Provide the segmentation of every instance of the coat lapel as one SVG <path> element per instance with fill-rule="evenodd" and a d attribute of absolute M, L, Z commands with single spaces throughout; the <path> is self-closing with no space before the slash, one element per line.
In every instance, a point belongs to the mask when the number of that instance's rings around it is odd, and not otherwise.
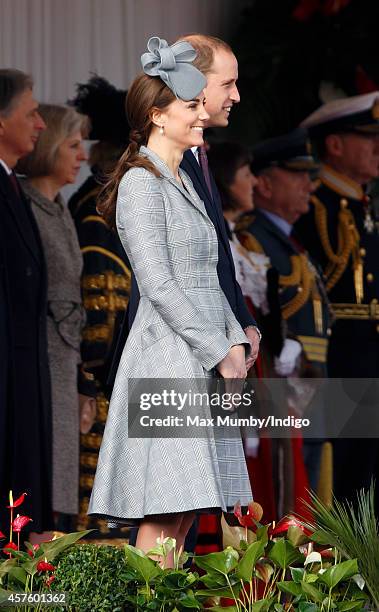
<path fill-rule="evenodd" d="M 26 229 L 22 221 L 17 213 L 16 206 L 14 203 L 17 197 L 13 186 L 6 172 L 0 164 L 0 180 L 3 186 L 5 196 L 4 201 L 10 212 L 13 217 L 14 221 L 23 240 L 30 253 L 39 265 L 41 264 L 40 254 L 36 252 L 30 242 L 28 235 L 29 233 Z M 19 183 L 20 198 L 21 202 L 20 203 L 24 208 L 25 214 L 28 218 L 38 246 L 42 249 L 38 229 L 28 202 L 27 202 Z"/>
<path fill-rule="evenodd" d="M 186 173 L 181 169 L 178 171 L 183 184 L 182 186 L 174 177 L 167 166 L 159 156 L 145 146 L 141 146 L 140 153 L 152 161 L 161 174 L 161 177 L 179 190 L 183 197 L 184 197 L 211 223 L 203 203 L 194 189 L 190 180 Z"/>
<path fill-rule="evenodd" d="M 259 217 L 259 222 L 261 226 L 265 227 L 266 230 L 273 234 L 277 237 L 288 247 L 297 254 L 300 252 L 295 247 L 295 246 L 288 236 L 277 226 L 263 213 L 261 213 L 257 208 L 256 214 L 257 220 Z"/>

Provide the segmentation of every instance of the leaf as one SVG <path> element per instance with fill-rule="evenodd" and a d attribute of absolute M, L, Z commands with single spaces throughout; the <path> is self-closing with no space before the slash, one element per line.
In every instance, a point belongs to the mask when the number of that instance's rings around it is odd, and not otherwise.
<path fill-rule="evenodd" d="M 287 568 L 293 563 L 302 561 L 304 557 L 292 544 L 283 538 L 277 540 L 268 554 L 269 558 L 273 560 L 276 565 L 283 569 Z"/>
<path fill-rule="evenodd" d="M 1 562 L 0 565 L 0 580 L 4 576 L 9 573 L 9 572 L 17 563 L 16 559 L 8 559 L 6 560 Z"/>
<path fill-rule="evenodd" d="M 305 533 L 304 532 L 299 526 L 289 526 L 287 533 L 287 537 L 290 542 L 296 547 L 300 546 L 308 542 L 309 542 L 310 536 Z"/>
<path fill-rule="evenodd" d="M 277 586 L 282 592 L 295 596 L 301 595 L 303 591 L 300 584 L 292 582 L 293 581 L 282 581 L 277 583 Z"/>
<path fill-rule="evenodd" d="M 34 575 L 37 571 L 37 566 L 42 557 L 47 559 L 48 562 L 52 561 L 62 552 L 74 544 L 83 537 L 93 531 L 93 529 L 79 532 L 70 533 L 48 542 L 41 543 L 40 547 L 36 553 L 35 558 L 28 558 L 28 560 L 24 562 L 23 567 L 29 574 Z"/>
<path fill-rule="evenodd" d="M 236 569 L 236 575 L 240 578 L 246 582 L 250 582 L 252 578 L 253 571 L 258 560 L 263 556 L 265 548 L 266 543 L 263 541 L 258 541 L 252 543 L 245 552 Z"/>
<path fill-rule="evenodd" d="M 359 609 L 360 611 L 362 608 L 362 601 L 354 601 L 348 602 L 341 602 L 337 603 L 337 609 L 342 611 L 353 610 Z"/>
<path fill-rule="evenodd" d="M 290 570 L 292 579 L 295 583 L 299 583 L 302 582 L 305 571 L 303 568 L 292 568 L 291 566 Z"/>
<path fill-rule="evenodd" d="M 320 576 L 320 581 L 324 582 L 329 588 L 333 588 L 343 580 L 346 580 L 352 577 L 359 572 L 358 568 L 358 564 L 356 559 L 352 559 L 340 563 L 329 568 L 324 572 Z"/>
<path fill-rule="evenodd" d="M 228 612 L 239 612 L 239 610 L 236 606 L 232 605 L 232 606 L 226 608 L 223 606 L 216 606 L 209 608 L 207 608 L 207 610 L 215 612 L 225 612 L 226 609 L 227 611 Z"/>
<path fill-rule="evenodd" d="M 152 579 L 163 573 L 163 570 L 153 561 L 146 556 L 140 551 L 134 547 L 128 544 L 124 545 L 124 549 L 128 564 L 135 570 L 139 576 L 145 583 L 149 584 Z"/>
<path fill-rule="evenodd" d="M 268 599 L 263 599 L 256 602 L 251 605 L 251 612 L 267 612 L 270 608 L 272 604 L 272 598 Z"/>
<path fill-rule="evenodd" d="M 9 574 L 10 577 L 16 580 L 24 586 L 26 582 L 27 578 L 27 574 L 23 568 L 21 567 L 14 567 L 10 569 Z"/>
<path fill-rule="evenodd" d="M 221 521 L 221 525 L 223 536 L 223 544 L 224 548 L 230 546 L 236 549 L 236 550 L 240 550 L 241 546 L 241 541 L 246 541 L 246 529 L 240 526 L 230 526 L 227 522 L 223 514 L 222 513 Z M 247 532 L 247 539 L 248 543 L 256 541 L 257 537 L 253 531 L 249 530 Z"/>
<path fill-rule="evenodd" d="M 220 573 L 224 575 L 228 574 L 237 566 L 239 558 L 238 552 L 231 547 L 227 547 L 224 551 L 194 557 L 194 561 L 197 566 L 211 573 Z"/>
<path fill-rule="evenodd" d="M 272 565 L 266 561 L 262 562 L 263 561 L 258 561 L 256 564 L 255 569 L 257 577 L 261 580 L 267 585 L 269 581 L 274 572 L 274 569 Z"/>
<path fill-rule="evenodd" d="M 324 594 L 315 587 L 309 583 L 303 582 L 301 586 L 303 593 L 307 595 L 314 601 L 318 603 L 321 603 L 324 599 Z"/>

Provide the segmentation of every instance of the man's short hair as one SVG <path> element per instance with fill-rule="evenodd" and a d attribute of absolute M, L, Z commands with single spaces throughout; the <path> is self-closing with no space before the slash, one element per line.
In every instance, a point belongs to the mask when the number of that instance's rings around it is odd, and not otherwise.
<path fill-rule="evenodd" d="M 14 69 L 0 69 L 0 115 L 4 117 L 8 116 L 12 111 L 16 103 L 18 98 L 25 90 L 33 88 L 33 81 L 31 76 L 21 71 Z"/>
<path fill-rule="evenodd" d="M 233 52 L 229 44 L 219 38 L 197 33 L 192 33 L 179 38 L 179 40 L 183 40 L 188 42 L 194 47 L 198 54 L 193 63 L 193 65 L 205 75 L 212 71 L 212 67 L 214 60 L 214 52 L 218 50 L 223 50 L 232 54 Z"/>
<path fill-rule="evenodd" d="M 78 113 L 71 107 L 46 104 L 41 104 L 37 110 L 46 124 L 46 129 L 42 131 L 35 146 L 34 150 L 25 157 L 21 158 L 16 167 L 16 171 L 30 178 L 43 176 L 47 176 L 52 173 L 57 156 L 59 147 L 68 137 L 79 131 L 85 136 L 88 128 L 88 121 L 87 117 Z"/>

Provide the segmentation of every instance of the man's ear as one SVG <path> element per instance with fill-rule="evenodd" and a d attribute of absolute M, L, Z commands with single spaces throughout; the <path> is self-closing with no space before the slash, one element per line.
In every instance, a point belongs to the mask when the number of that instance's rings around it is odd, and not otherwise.
<path fill-rule="evenodd" d="M 272 195 L 272 184 L 271 177 L 267 174 L 262 174 L 256 176 L 258 182 L 254 189 L 257 193 L 257 194 L 266 199 L 270 199 Z"/>
<path fill-rule="evenodd" d="M 5 126 L 3 118 L 0 115 L 0 136 L 2 136 L 3 135 L 5 130 Z"/>
<path fill-rule="evenodd" d="M 332 156 L 339 157 L 343 154 L 343 142 L 341 136 L 337 134 L 329 134 L 325 139 L 325 147 L 327 154 Z"/>

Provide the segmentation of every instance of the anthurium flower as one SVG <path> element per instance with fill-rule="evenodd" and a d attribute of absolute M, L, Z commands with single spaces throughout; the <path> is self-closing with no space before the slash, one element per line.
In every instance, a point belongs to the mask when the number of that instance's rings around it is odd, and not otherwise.
<path fill-rule="evenodd" d="M 37 565 L 37 571 L 41 572 L 54 571 L 55 569 L 55 568 L 52 564 L 48 563 L 45 559 L 45 561 L 40 561 Z"/>
<path fill-rule="evenodd" d="M 4 533 L 0 531 L 0 539 L 4 539 L 7 537 L 3 534 Z"/>
<path fill-rule="evenodd" d="M 14 533 L 20 533 L 23 528 L 30 522 L 33 520 L 27 516 L 17 515 L 12 524 Z"/>
<path fill-rule="evenodd" d="M 46 586 L 50 587 L 51 583 L 55 580 L 55 575 L 51 575 L 46 581 Z"/>
<path fill-rule="evenodd" d="M 28 555 L 32 557 L 32 559 L 35 555 L 35 553 L 40 547 L 40 545 L 38 544 L 34 544 L 33 547 L 33 551 L 32 549 L 28 549 L 28 552 L 27 550 Z"/>
<path fill-rule="evenodd" d="M 294 516 L 290 515 L 291 516 L 285 517 L 277 523 L 276 527 L 270 530 L 270 536 L 276 536 L 287 532 L 290 527 L 296 527 L 300 529 L 305 535 L 310 536 L 312 535 L 312 532 L 308 529 Z"/>
<path fill-rule="evenodd" d="M 263 515 L 263 510 L 259 503 L 253 502 L 248 503 L 248 509 L 246 515 L 242 515 L 242 511 L 240 501 L 238 501 L 234 507 L 234 514 L 238 520 L 241 525 L 246 528 L 251 527 L 256 528 L 256 523 L 260 521 Z"/>
<path fill-rule="evenodd" d="M 4 552 L 9 555 L 12 555 L 11 550 L 7 550 L 7 549 L 18 550 L 18 548 L 16 544 L 12 542 L 9 542 L 8 544 L 4 546 Z"/>
<path fill-rule="evenodd" d="M 17 507 L 21 505 L 24 502 L 25 496 L 28 494 L 24 492 L 21 496 L 14 501 L 13 500 L 12 490 L 9 494 L 9 499 L 10 505 L 6 507 L 9 509 Z"/>

